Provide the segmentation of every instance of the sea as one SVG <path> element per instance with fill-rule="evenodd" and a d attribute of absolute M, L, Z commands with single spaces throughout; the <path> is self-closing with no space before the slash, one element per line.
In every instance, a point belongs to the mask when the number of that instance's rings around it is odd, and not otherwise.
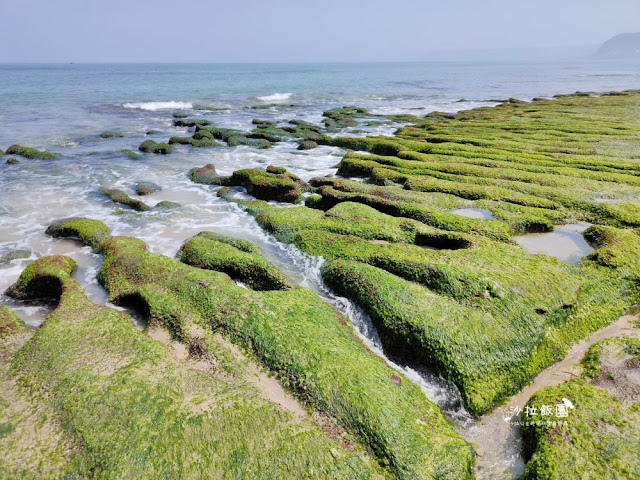
<path fill-rule="evenodd" d="M 190 168 L 212 163 L 223 176 L 239 168 L 281 166 L 304 179 L 333 174 L 345 150 L 326 146 L 298 152 L 296 142 L 284 142 L 264 151 L 244 146 L 193 149 L 189 146 L 178 146 L 171 155 L 145 155 L 135 160 L 120 152 L 125 149 L 136 150 L 143 140 L 167 141 L 170 136 L 185 135 L 188 129 L 173 126 L 173 112 L 210 120 L 214 126 L 251 130 L 253 118 L 285 122 L 296 118 L 320 124 L 323 110 L 348 105 L 364 106 L 373 113 L 425 115 L 433 110 L 450 112 L 490 105 L 512 97 L 525 100 L 581 91 L 597 92 L 640 88 L 640 64 L 635 60 L 579 60 L 558 62 L 488 62 L 284 64 L 0 64 L 0 150 L 16 143 L 58 153 L 58 160 L 23 160 L 17 165 L 5 165 L 6 155 L 0 162 L 0 293 L 6 290 L 29 262 L 44 255 L 61 254 L 73 257 L 79 266 L 76 276 L 94 302 L 112 306 L 96 277 L 102 258 L 71 240 L 52 239 L 43 232 L 53 220 L 72 216 L 99 219 L 106 223 L 115 235 L 130 235 L 144 240 L 152 251 L 174 257 L 183 241 L 205 229 L 255 242 L 292 280 L 313 290 L 348 315 L 360 335 L 376 353 L 421 386 L 429 398 L 437 402 L 463 435 L 477 443 L 495 442 L 494 451 L 481 460 L 484 478 L 513 478 L 522 470 L 517 434 L 483 430 L 465 411 L 453 386 L 428 371 L 396 363 L 384 356 L 376 331 L 367 316 L 348 300 L 334 295 L 322 282 L 319 272 L 323 259 L 308 256 L 264 232 L 246 211 L 217 197 L 215 187 L 193 184 L 186 176 Z M 139 180 L 160 184 L 162 190 L 142 199 L 151 206 L 165 199 L 182 205 L 174 210 L 139 212 L 121 209 L 98 192 L 101 187 L 119 188 L 134 196 L 133 187 Z M 0 294 L 0 302 L 8 304 L 33 327 L 43 322 L 51 307 L 44 304 L 22 304 Z M 399 125 L 362 125 L 333 135 L 391 135 Z M 104 139 L 99 136 L 104 131 L 118 132 L 123 137 Z M 145 323 L 134 315 L 133 319 L 141 329 Z"/>

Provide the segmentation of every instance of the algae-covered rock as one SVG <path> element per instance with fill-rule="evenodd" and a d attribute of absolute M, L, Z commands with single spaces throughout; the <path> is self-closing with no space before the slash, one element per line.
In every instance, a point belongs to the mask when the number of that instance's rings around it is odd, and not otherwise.
<path fill-rule="evenodd" d="M 234 171 L 228 185 L 242 186 L 246 188 L 248 193 L 259 199 L 266 200 L 274 200 L 292 203 L 298 202 L 301 198 L 302 190 L 306 184 L 294 175 L 286 172 L 278 174 L 255 169 L 245 169 Z"/>
<path fill-rule="evenodd" d="M 128 157 L 135 160 L 138 159 L 142 158 L 142 155 L 129 149 L 122 149 L 124 150 L 120 150 L 119 152 Z"/>
<path fill-rule="evenodd" d="M 232 147 L 242 145 L 260 149 L 266 149 L 271 148 L 271 142 L 263 138 L 250 138 L 249 136 L 239 135 L 235 135 L 237 136 L 232 136 L 227 139 L 227 145 Z"/>
<path fill-rule="evenodd" d="M 136 193 L 143 196 L 152 194 L 162 190 L 162 187 L 152 182 L 144 181 L 136 184 L 135 189 Z"/>
<path fill-rule="evenodd" d="M 469 410 L 477 414 L 489 410 L 504 397 L 515 393 L 539 371 L 541 365 L 549 365 L 562 356 L 562 352 L 585 331 L 593 331 L 620 314 L 634 302 L 627 289 L 634 283 L 638 266 L 631 260 L 623 261 L 628 265 L 614 281 L 609 266 L 590 271 L 585 275 L 575 268 L 559 263 L 554 259 L 529 254 L 514 246 L 476 236 L 433 228 L 413 220 L 389 216 L 362 204 L 342 202 L 325 212 L 303 207 L 280 209 L 262 202 L 233 200 L 245 206 L 261 225 L 282 241 L 292 242 L 303 251 L 328 260 L 322 277 L 335 292 L 358 303 L 371 317 L 389 354 L 427 363 L 457 385 Z M 632 259 L 636 248 L 640 247 L 640 236 L 614 229 L 597 246 L 597 252 L 583 260 L 584 269 L 603 264 L 599 255 L 609 258 Z"/>
<path fill-rule="evenodd" d="M 257 128 L 245 136 L 250 139 L 261 139 L 267 141 L 271 143 L 275 143 L 279 142 L 283 140 L 282 136 L 274 133 L 273 134 L 271 130 L 259 128 Z"/>
<path fill-rule="evenodd" d="M 271 128 L 276 126 L 276 122 L 260 119 L 255 118 L 253 119 L 252 120 L 252 124 L 255 125 L 260 128 Z"/>
<path fill-rule="evenodd" d="M 262 257 L 259 249 L 249 242 L 208 232 L 201 232 L 183 245 L 179 253 L 179 257 L 182 262 L 199 268 L 224 272 L 234 279 L 238 280 L 255 290 L 283 290 L 290 289 L 291 285 L 285 277 L 278 271 L 276 267 Z"/>
<path fill-rule="evenodd" d="M 318 146 L 317 142 L 310 140 L 305 140 L 298 142 L 298 150 L 310 150 L 315 148 Z"/>
<path fill-rule="evenodd" d="M 139 200 L 132 198 L 120 189 L 106 188 L 101 188 L 100 193 L 106 196 L 111 200 L 116 203 L 128 206 L 138 211 L 146 211 L 151 208 L 143 202 Z"/>
<path fill-rule="evenodd" d="M 268 173 L 277 174 L 283 174 L 287 171 L 285 167 L 282 167 L 270 165 L 268 166 L 267 166 L 266 170 Z"/>
<path fill-rule="evenodd" d="M 110 231 L 108 227 L 100 221 L 77 217 L 56 220 L 50 224 L 46 231 L 46 234 L 56 238 L 77 238 L 84 244 L 92 247 L 94 251 L 98 251 L 102 242 L 110 237 Z"/>
<path fill-rule="evenodd" d="M 18 250 L 13 250 L 6 253 L 0 256 L 0 265 L 9 263 L 14 260 L 29 258 L 32 253 L 30 250 L 20 249 L 16 249 Z"/>
<path fill-rule="evenodd" d="M 382 465 L 386 465 L 392 475 L 401 478 L 432 478 L 445 473 L 450 478 L 463 479 L 472 477 L 473 459 L 470 447 L 455 434 L 434 404 L 428 401 L 420 389 L 411 382 L 396 382 L 397 374 L 383 361 L 369 351 L 357 338 L 343 317 L 310 290 L 299 288 L 283 291 L 253 291 L 239 287 L 225 275 L 188 266 L 164 256 L 150 253 L 142 241 L 126 237 L 113 237 L 100 245 L 105 258 L 98 278 L 109 292 L 111 301 L 118 303 L 135 299 L 149 315 L 168 325 L 176 332 L 188 332 L 188 322 L 195 321 L 204 328 L 223 332 L 233 341 L 248 349 L 288 387 L 333 418 L 361 445 L 369 446 Z M 243 426 L 252 424 L 245 419 Z"/>
<path fill-rule="evenodd" d="M 164 154 L 168 154 L 172 152 L 173 148 L 172 146 L 166 143 L 159 143 L 152 140 L 146 140 L 139 146 L 139 150 L 147 153 Z"/>
<path fill-rule="evenodd" d="M 182 206 L 180 203 L 166 200 L 157 203 L 153 208 L 157 210 L 173 210 L 181 207 Z"/>
<path fill-rule="evenodd" d="M 104 139 L 119 138 L 123 138 L 124 134 L 117 132 L 109 131 L 105 131 L 100 134 L 100 137 Z"/>
<path fill-rule="evenodd" d="M 210 147 L 220 146 L 220 144 L 211 138 L 204 137 L 200 138 L 196 138 L 196 135 L 190 137 L 171 137 L 168 142 L 170 145 L 177 144 L 187 145 L 191 145 L 195 148 Z"/>
<path fill-rule="evenodd" d="M 7 159 L 7 161 L 5 163 L 8 165 L 16 165 L 20 163 L 18 159 L 12 157 L 12 158 Z"/>
<path fill-rule="evenodd" d="M 25 324 L 8 306 L 0 304 L 0 340 L 13 334 L 27 327 Z"/>
<path fill-rule="evenodd" d="M 58 155 L 50 152 L 38 150 L 33 148 L 19 145 L 12 145 L 3 153 L 6 155 L 19 155 L 31 159 L 41 159 L 45 160 L 50 159 L 57 159 Z"/>
<path fill-rule="evenodd" d="M 179 118 L 173 121 L 175 126 L 186 127 L 205 126 L 211 124 L 211 121 L 206 119 L 187 119 Z"/>
<path fill-rule="evenodd" d="M 2 429 L 3 457 L 1 467 L 7 478 L 182 478 L 293 478 L 304 472 L 313 472 L 313 478 L 380 478 L 384 473 L 365 450 L 352 443 L 350 434 L 337 426 L 338 435 L 332 439 L 314 419 L 252 360 L 225 339 L 192 322 L 199 315 L 179 317 L 185 324 L 184 349 L 160 328 L 151 326 L 148 333 L 137 329 L 126 314 L 91 302 L 71 275 L 76 263 L 67 257 L 56 256 L 39 259 L 28 266 L 9 293 L 20 298 L 29 299 L 53 296 L 57 306 L 27 344 L 9 359 L 11 372 L 0 394 L 4 415 L 14 407 L 5 397 L 5 385 L 17 382 L 29 391 L 29 406 L 54 416 L 61 430 L 47 436 L 46 441 L 56 455 L 47 458 L 47 471 L 42 472 L 39 461 L 25 463 L 21 454 L 20 432 L 27 428 L 37 436 L 40 432 L 29 415 L 13 415 L 14 429 Z M 180 314 L 180 300 L 172 301 L 150 285 L 148 289 L 135 292 L 141 302 L 150 299 L 148 314 L 165 326 L 163 315 Z M 219 282 L 222 274 L 194 269 L 200 281 Z M 41 426 L 47 419 L 35 417 Z M 40 448 L 38 440 L 28 448 Z"/>
<path fill-rule="evenodd" d="M 635 479 L 640 471 L 640 458 L 637 451 L 640 446 L 640 409 L 636 406 L 626 405 L 605 390 L 589 384 L 583 380 L 572 380 L 555 387 L 547 387 L 537 392 L 526 404 L 522 432 L 524 443 L 524 455 L 527 462 L 523 478 L 557 480 L 572 478 L 596 478 L 606 480 Z M 543 407 L 549 408 L 551 413 L 543 412 Z"/>
<path fill-rule="evenodd" d="M 193 182 L 208 185 L 212 184 L 216 184 L 220 177 L 217 173 L 213 164 L 208 164 L 202 167 L 196 167 L 192 169 L 188 173 L 189 177 Z"/>

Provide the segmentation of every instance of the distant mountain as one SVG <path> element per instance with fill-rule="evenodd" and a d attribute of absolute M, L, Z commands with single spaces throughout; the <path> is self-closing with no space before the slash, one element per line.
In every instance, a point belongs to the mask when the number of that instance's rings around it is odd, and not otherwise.
<path fill-rule="evenodd" d="M 631 58 L 636 57 L 640 58 L 640 33 L 628 33 L 617 35 L 606 41 L 599 49 L 595 55 L 599 57 L 616 58 Z"/>

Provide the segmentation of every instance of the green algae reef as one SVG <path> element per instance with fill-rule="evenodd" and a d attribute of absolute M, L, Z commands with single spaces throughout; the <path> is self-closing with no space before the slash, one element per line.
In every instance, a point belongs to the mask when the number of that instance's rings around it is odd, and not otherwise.
<path fill-rule="evenodd" d="M 640 364 L 640 340 L 630 337 L 619 337 L 601 341 L 591 346 L 582 361 L 584 367 L 582 378 L 569 381 L 554 387 L 548 387 L 539 391 L 529 400 L 528 405 L 536 408 L 535 413 L 528 416 L 522 429 L 527 463 L 524 479 L 558 480 L 567 478 L 634 479 L 640 477 L 640 404 L 638 395 L 640 384 L 626 373 L 637 369 Z M 573 406 L 565 419 L 568 425 L 547 425 L 545 421 L 556 419 L 541 415 L 540 406 L 561 404 L 567 398 Z M 603 365 L 603 357 L 612 355 L 607 364 Z"/>
<path fill-rule="evenodd" d="M 21 299 L 48 296 L 58 299 L 57 307 L 24 347 L 17 349 L 2 341 L 0 351 L 11 367 L 2 362 L 0 400 L 1 447 L 0 474 L 4 478 L 292 478 L 304 474 L 305 478 L 381 478 L 383 473 L 363 449 L 330 437 L 307 415 L 295 415 L 278 407 L 261 393 L 246 370 L 251 363 L 237 354 L 222 337 L 203 331 L 190 357 L 167 338 L 165 342 L 154 340 L 134 327 L 129 317 L 112 309 L 92 304 L 72 276 L 76 263 L 68 257 L 54 256 L 39 259 L 27 267 L 8 294 Z M 40 409 L 41 418 L 32 424 L 26 412 Z M 3 325 L 7 323 L 4 308 L 0 313 Z M 90 236 L 89 231 L 77 233 L 84 238 Z M 31 438 L 23 438 L 23 431 L 29 431 Z"/>
<path fill-rule="evenodd" d="M 296 203 L 300 201 L 303 192 L 311 189 L 309 185 L 296 176 L 286 171 L 286 169 L 270 166 L 264 171 L 257 169 L 245 169 L 234 171 L 231 176 L 218 176 L 214 165 L 209 164 L 202 167 L 191 169 L 188 175 L 193 182 L 209 185 L 236 186 L 245 187 L 248 193 L 262 200 L 276 200 L 282 202 Z"/>
<path fill-rule="evenodd" d="M 323 278 L 338 293 L 354 300 L 372 317 L 387 351 L 397 357 L 428 364 L 458 386 L 469 411 L 482 414 L 519 390 L 546 366 L 563 357 L 570 345 L 618 317 L 637 301 L 640 239 L 634 228 L 640 226 L 638 141 L 640 96 L 636 91 L 617 96 L 570 96 L 530 103 L 513 100 L 494 108 L 482 108 L 456 114 L 431 114 L 412 125 L 398 129 L 394 137 L 336 138 L 323 142 L 360 151 L 348 153 L 339 165 L 339 175 L 365 177 L 365 183 L 339 178 L 318 178 L 311 181 L 317 193 L 307 199 L 305 207 L 278 209 L 260 201 L 240 201 L 265 229 L 311 254 L 326 258 Z M 555 225 L 585 220 L 596 224 L 585 232 L 585 238 L 597 249 L 576 267 L 563 264 L 550 257 L 528 254 L 510 242 L 514 233 L 552 231 Z M 451 210 L 464 207 L 489 209 L 497 220 L 470 219 L 453 214 Z M 346 115 L 366 115 L 348 108 Z"/>
<path fill-rule="evenodd" d="M 146 211 L 151 208 L 146 204 L 140 200 L 132 198 L 123 191 L 119 189 L 100 188 L 100 193 L 107 197 L 112 201 L 123 205 L 128 206 L 138 211 Z"/>
<path fill-rule="evenodd" d="M 19 155 L 26 158 L 31 159 L 41 159 L 45 160 L 52 159 L 57 159 L 58 155 L 50 152 L 38 150 L 33 148 L 19 145 L 11 145 L 4 153 L 4 155 Z"/>
<path fill-rule="evenodd" d="M 162 324 L 184 343 L 192 344 L 194 327 L 211 335 L 215 332 L 225 335 L 277 375 L 280 381 L 311 408 L 330 416 L 375 457 L 386 472 L 397 478 L 471 478 L 473 455 L 470 447 L 454 433 L 436 406 L 428 400 L 417 386 L 403 379 L 361 343 L 346 320 L 310 290 L 287 286 L 287 290 L 252 291 L 238 286 L 225 274 L 193 267 L 161 255 L 149 253 L 143 241 L 127 237 L 104 238 L 105 226 L 98 221 L 73 219 L 71 224 L 61 220 L 49 228 L 49 235 L 80 238 L 86 245 L 96 246 L 105 258 L 98 278 L 108 291 L 110 300 L 116 303 L 138 305 L 153 323 Z M 216 248 L 226 245 L 251 256 L 258 256 L 257 250 L 248 244 L 203 233 L 200 238 Z M 216 258 L 204 244 L 190 250 L 191 262 L 209 266 Z M 31 268 L 23 274 L 23 283 L 32 278 Z M 246 419 L 244 428 L 250 428 L 251 421 Z"/>
<path fill-rule="evenodd" d="M 24 322 L 8 307 L 4 305 L 0 305 L 0 340 L 12 334 L 21 329 L 25 328 Z"/>
<path fill-rule="evenodd" d="M 210 232 L 202 232 L 185 242 L 178 254 L 178 258 L 184 263 L 200 268 L 219 271 L 227 274 L 232 278 L 240 281 L 255 290 L 279 290 L 290 289 L 291 285 L 283 275 L 278 271 L 276 267 L 262 257 L 260 249 L 249 242 L 220 235 Z"/>
<path fill-rule="evenodd" d="M 166 143 L 159 143 L 152 140 L 146 140 L 139 145 L 139 150 L 146 153 L 165 154 L 170 154 L 173 150 L 173 146 Z"/>

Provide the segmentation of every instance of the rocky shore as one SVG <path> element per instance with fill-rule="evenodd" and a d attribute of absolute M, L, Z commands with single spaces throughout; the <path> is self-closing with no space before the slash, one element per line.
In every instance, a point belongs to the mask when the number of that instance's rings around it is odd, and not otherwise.
<path fill-rule="evenodd" d="M 189 129 L 189 137 L 173 137 L 165 143 L 146 140 L 131 157 L 171 156 L 174 148 L 205 149 L 223 145 L 267 149 L 283 141 L 296 141 L 302 151 L 328 145 L 348 149 L 333 175 L 305 182 L 279 165 L 241 169 L 219 176 L 213 164 L 195 164 L 185 176 L 250 213 L 264 230 L 309 255 L 323 258 L 322 279 L 333 291 L 353 301 L 371 317 L 388 358 L 430 368 L 458 390 L 466 409 L 477 418 L 488 413 L 524 388 L 543 370 L 564 357 L 572 346 L 632 310 L 640 296 L 640 156 L 640 91 L 627 91 L 598 95 L 581 92 L 552 99 L 506 100 L 498 105 L 450 114 L 434 112 L 426 116 L 376 115 L 359 106 L 327 110 L 320 125 L 298 120 L 254 120 L 252 131 L 215 127 L 205 118 L 173 114 L 174 126 Z M 154 253 L 138 238 L 113 235 L 107 222 L 86 218 L 52 219 L 46 233 L 56 239 L 75 239 L 102 257 L 98 280 L 119 310 L 91 303 L 73 276 L 77 265 L 67 256 L 45 256 L 32 262 L 6 294 L 22 301 L 48 301 L 56 307 L 38 329 L 28 328 L 7 306 L 0 307 L 0 445 L 2 478 L 414 478 L 461 479 L 478 476 L 474 449 L 418 387 L 369 350 L 346 319 L 311 290 L 296 285 L 251 242 L 205 231 L 185 241 L 176 258 Z M 588 471 L 600 478 L 635 478 L 639 473 L 640 351 L 635 333 L 596 343 L 587 351 L 579 378 L 539 390 L 530 398 L 523 428 L 525 479 L 581 478 Z M 590 252 L 573 265 L 525 250 L 514 237 L 544 234 L 560 226 L 581 223 Z M 123 208 L 147 214 L 156 209 L 181 207 L 169 201 L 152 206 L 115 187 L 98 192 Z M 345 129 L 373 122 L 399 123 L 395 136 L 361 137 L 339 135 Z M 13 144 L 5 154 L 27 161 L 57 162 L 55 154 Z M 538 407 L 568 403 L 572 406 L 562 421 L 549 426 Z M 139 197 L 169 187 L 141 182 L 134 187 Z M 128 313 L 143 317 L 147 328 L 136 330 Z M 120 136 L 110 131 L 101 136 L 107 141 Z M 463 215 L 465 211 L 481 212 L 479 219 Z"/>

